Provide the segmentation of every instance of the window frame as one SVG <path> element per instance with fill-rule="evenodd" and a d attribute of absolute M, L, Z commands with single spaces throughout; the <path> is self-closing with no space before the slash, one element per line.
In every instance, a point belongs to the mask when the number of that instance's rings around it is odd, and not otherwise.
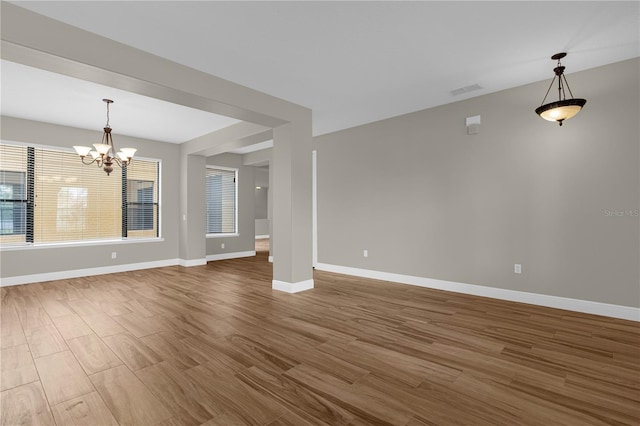
<path fill-rule="evenodd" d="M 158 195 L 157 206 L 157 212 L 158 216 L 156 237 L 122 237 L 85 240 L 41 242 L 28 241 L 28 237 L 25 241 L 17 243 L 0 244 L 0 251 L 9 251 L 69 247 L 78 247 L 104 245 L 125 244 L 134 243 L 163 242 L 164 238 L 162 234 L 162 159 L 147 157 L 136 157 L 133 161 L 139 160 L 153 162 L 157 162 L 157 191 Z M 8 140 L 0 140 L 0 144 L 25 147 L 32 152 L 35 150 L 48 150 L 77 155 L 74 150 L 66 147 L 48 145 Z M 34 195 L 27 194 L 27 209 L 34 204 L 28 201 L 32 199 Z M 30 184 L 29 179 L 33 180 L 35 176 L 27 174 L 27 187 Z M 121 173 L 115 173 L 110 177 L 115 177 L 122 180 Z M 32 211 L 26 215 L 33 220 L 34 212 Z M 29 168 L 34 165 L 28 165 Z"/>
<path fill-rule="evenodd" d="M 205 171 L 205 234 L 206 238 L 216 238 L 235 237 L 239 236 L 238 212 L 239 200 L 238 186 L 239 184 L 239 168 L 223 166 L 211 165 L 207 164 Z M 207 185 L 206 178 L 206 169 L 227 171 L 231 171 L 235 173 L 234 183 L 235 185 L 235 197 L 234 220 L 234 226 L 235 230 L 234 232 L 218 233 L 207 233 L 208 207 L 206 200 Z"/>

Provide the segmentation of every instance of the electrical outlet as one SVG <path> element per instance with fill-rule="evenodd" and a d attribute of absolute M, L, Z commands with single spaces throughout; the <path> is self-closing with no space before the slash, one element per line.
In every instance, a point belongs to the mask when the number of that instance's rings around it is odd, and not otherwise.
<path fill-rule="evenodd" d="M 113 252 L 112 251 L 111 256 L 112 259 L 116 259 L 117 257 L 117 252 Z"/>
<path fill-rule="evenodd" d="M 223 243 L 221 243 L 221 249 L 224 249 L 225 248 L 225 244 Z"/>
<path fill-rule="evenodd" d="M 523 273 L 522 272 L 522 265 L 520 264 L 514 264 L 514 273 L 519 274 Z"/>
<path fill-rule="evenodd" d="M 363 253 L 363 255 L 365 258 L 368 257 L 368 250 L 365 249 Z"/>

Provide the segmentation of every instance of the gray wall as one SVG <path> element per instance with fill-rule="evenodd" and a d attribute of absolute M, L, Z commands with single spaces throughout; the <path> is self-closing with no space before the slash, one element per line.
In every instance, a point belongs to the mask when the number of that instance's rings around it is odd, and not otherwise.
<path fill-rule="evenodd" d="M 238 168 L 238 236 L 228 237 L 206 238 L 206 256 L 211 255 L 251 251 L 255 251 L 255 244 L 254 193 L 255 189 L 254 178 L 254 166 L 243 166 L 242 155 L 226 153 L 206 158 L 206 165 L 234 168 Z M 225 248 L 220 247 L 224 242 Z M 203 182 L 204 180 L 204 169 L 203 171 Z M 204 199 L 204 192 L 201 197 Z"/>
<path fill-rule="evenodd" d="M 254 188 L 254 203 L 255 219 L 267 219 L 268 215 L 268 187 L 260 187 L 260 189 Z"/>
<path fill-rule="evenodd" d="M 264 236 L 270 234 L 269 213 L 269 167 L 254 167 L 255 177 L 255 185 L 262 188 L 259 190 L 255 189 L 255 236 Z"/>
<path fill-rule="evenodd" d="M 258 189 L 254 189 L 255 215 L 255 236 L 262 236 L 269 235 L 268 205 L 268 194 L 269 188 L 263 186 Z"/>
<path fill-rule="evenodd" d="M 640 306 L 639 245 L 639 217 L 610 215 L 607 211 L 640 209 L 639 59 L 633 59 L 567 76 L 575 95 L 589 100 L 582 112 L 562 126 L 539 119 L 534 112 L 551 79 L 314 138 L 318 161 L 318 261 L 323 263 L 636 307 Z M 478 135 L 466 135 L 465 117 L 481 115 L 482 124 Z M 522 263 L 523 274 L 513 273 L 515 263 Z M 369 250 L 369 258 L 363 258 L 363 249 Z"/>
<path fill-rule="evenodd" d="M 178 145 L 118 135 L 115 127 L 114 138 L 117 145 L 138 148 L 137 156 L 162 160 L 161 193 L 161 235 L 164 241 L 139 243 L 119 243 L 96 245 L 48 248 L 44 247 L 2 251 L 0 273 L 2 278 L 36 274 L 155 261 L 178 259 L 178 224 L 179 212 L 178 185 L 179 165 L 176 161 L 179 150 Z M 6 142 L 12 141 L 57 147 L 69 148 L 80 143 L 85 145 L 90 141 L 99 141 L 102 136 L 100 132 L 55 125 L 3 116 L 1 120 L 1 139 Z M 110 259 L 113 251 L 117 251 L 117 259 Z"/>
<path fill-rule="evenodd" d="M 255 177 L 254 175 L 254 180 L 255 186 L 268 187 L 269 185 L 269 167 L 255 167 L 254 169 Z"/>
<path fill-rule="evenodd" d="M 269 220 L 267 219 L 256 219 L 255 222 L 255 236 L 258 237 L 269 236 L 270 229 L 269 226 Z"/>

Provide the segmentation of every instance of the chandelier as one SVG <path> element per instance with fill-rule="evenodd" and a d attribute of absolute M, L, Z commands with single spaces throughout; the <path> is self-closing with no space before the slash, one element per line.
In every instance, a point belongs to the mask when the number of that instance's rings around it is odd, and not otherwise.
<path fill-rule="evenodd" d="M 555 75 L 543 100 L 542 105 L 534 111 L 542 118 L 549 121 L 557 121 L 561 127 L 564 120 L 571 118 L 577 114 L 586 103 L 586 99 L 574 98 L 564 74 L 565 67 L 561 65 L 560 60 L 568 54 L 563 52 L 555 54 L 550 59 L 559 61 L 554 69 Z M 558 81 L 558 101 L 545 104 L 544 103 L 557 77 Z M 570 97 L 568 100 L 566 97 L 565 86 L 569 93 Z"/>
<path fill-rule="evenodd" d="M 104 130 L 101 143 L 97 144 L 93 144 L 94 150 L 86 146 L 73 146 L 80 158 L 83 164 L 88 165 L 96 163 L 98 167 L 103 169 L 108 175 L 113 171 L 113 163 L 117 164 L 119 167 L 124 168 L 131 163 L 134 155 L 137 150 L 133 148 L 123 148 L 116 153 L 109 124 L 109 105 L 115 101 L 108 99 L 102 99 L 106 104 L 106 113 L 107 121 Z M 88 163 L 85 159 L 89 155 L 93 158 Z"/>

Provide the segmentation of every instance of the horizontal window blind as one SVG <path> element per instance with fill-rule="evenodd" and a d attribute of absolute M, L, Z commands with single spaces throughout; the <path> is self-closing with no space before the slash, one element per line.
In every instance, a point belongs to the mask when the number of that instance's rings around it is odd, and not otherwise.
<path fill-rule="evenodd" d="M 27 147 L 1 144 L 0 149 L 0 245 L 23 244 L 27 242 L 27 194 L 27 172 L 28 158 Z"/>
<path fill-rule="evenodd" d="M 206 172 L 206 230 L 207 234 L 212 234 L 237 233 L 237 204 L 236 183 L 237 171 L 207 167 Z"/>
<path fill-rule="evenodd" d="M 100 167 L 83 165 L 77 155 L 73 153 L 42 149 L 35 149 L 35 193 L 34 220 L 34 241 L 43 243 L 111 239 L 120 238 L 122 217 L 121 180 L 115 172 L 109 177 Z"/>

